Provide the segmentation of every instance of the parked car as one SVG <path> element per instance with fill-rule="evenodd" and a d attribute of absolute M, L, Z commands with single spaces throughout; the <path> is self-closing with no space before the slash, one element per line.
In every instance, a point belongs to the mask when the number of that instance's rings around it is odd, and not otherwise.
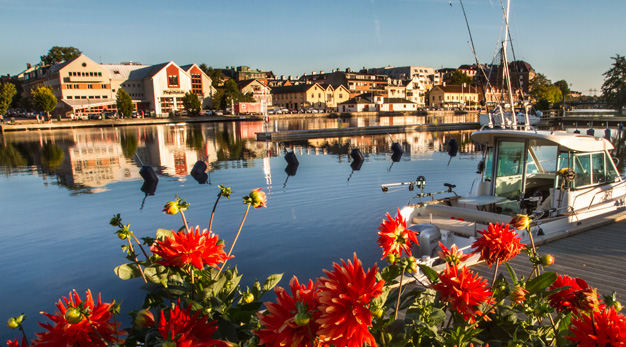
<path fill-rule="evenodd" d="M 214 111 L 214 114 L 218 116 L 222 116 L 224 115 L 223 111 L 219 110 L 215 110 L 217 111 Z"/>
<path fill-rule="evenodd" d="M 93 114 L 89 114 L 89 119 L 95 120 L 99 120 L 103 118 L 102 117 L 101 114 L 91 113 Z"/>
<path fill-rule="evenodd" d="M 104 115 L 106 120 L 107 119 L 113 119 L 117 118 L 117 116 L 116 112 L 107 112 Z"/>

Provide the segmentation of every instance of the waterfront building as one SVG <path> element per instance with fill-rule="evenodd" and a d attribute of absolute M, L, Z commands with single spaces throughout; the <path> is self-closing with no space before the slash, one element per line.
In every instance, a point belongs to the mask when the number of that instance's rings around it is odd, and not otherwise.
<path fill-rule="evenodd" d="M 315 108 L 324 110 L 331 109 L 335 109 L 338 103 L 342 102 L 348 99 L 349 91 L 342 85 L 337 86 L 336 88 L 329 84 L 325 84 L 321 85 L 317 83 L 310 84 L 302 83 L 302 84 L 272 88 L 271 92 L 274 105 L 295 110 L 311 108 Z"/>
<path fill-rule="evenodd" d="M 442 84 L 441 74 L 432 67 L 418 66 L 405 66 L 399 67 L 388 66 L 384 67 L 367 69 L 368 73 L 387 76 L 394 80 L 409 81 L 417 81 L 424 87 L 424 92 L 430 90 L 433 86 Z"/>
<path fill-rule="evenodd" d="M 264 84 L 262 81 L 255 79 L 250 79 L 237 82 L 237 86 L 241 93 L 252 96 L 256 102 L 262 102 L 265 100 L 266 105 L 272 106 L 271 89 L 266 85 L 267 81 L 266 79 Z"/>
<path fill-rule="evenodd" d="M 387 76 L 358 72 L 352 72 L 349 68 L 344 71 L 335 70 L 330 73 L 326 73 L 322 70 L 319 74 L 314 71 L 309 75 L 305 74 L 299 78 L 307 83 L 329 84 L 336 88 L 341 85 L 342 85 L 348 89 L 350 98 L 353 98 L 359 95 L 367 93 L 372 93 L 381 95 L 385 93 L 385 88 L 389 83 Z"/>
<path fill-rule="evenodd" d="M 478 88 L 473 86 L 453 85 L 442 85 L 440 86 L 436 86 L 428 92 L 428 98 L 429 106 L 434 107 L 440 107 L 445 109 L 471 107 L 476 107 L 480 101 L 479 96 Z"/>
<path fill-rule="evenodd" d="M 153 65 L 144 65 L 132 62 L 117 64 L 98 64 L 83 54 L 74 59 L 47 67 L 33 70 L 24 73 L 25 88 L 24 93 L 29 96 L 31 89 L 40 84 L 51 87 L 58 102 L 53 114 L 66 116 L 77 115 L 99 114 L 116 111 L 116 92 L 122 87 L 131 97 L 138 113 L 153 113 L 157 116 L 166 116 L 171 112 L 184 111 L 182 100 L 185 93 L 193 92 L 200 98 L 203 108 L 210 107 L 215 90 L 211 85 L 211 79 L 195 64 L 179 66 L 172 62 Z"/>
<path fill-rule="evenodd" d="M 391 98 L 379 95 L 368 93 L 367 94 L 363 94 L 339 104 L 338 107 L 338 112 L 346 112 L 350 113 L 361 112 L 415 112 L 418 108 L 417 104 L 403 98 Z"/>

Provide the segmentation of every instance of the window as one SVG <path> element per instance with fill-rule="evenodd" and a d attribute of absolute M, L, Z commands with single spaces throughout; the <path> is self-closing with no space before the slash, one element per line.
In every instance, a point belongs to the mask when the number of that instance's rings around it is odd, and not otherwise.
<path fill-rule="evenodd" d="M 67 90 L 68 89 L 72 89 L 72 85 L 71 84 L 67 84 L 69 85 L 66 85 Z"/>
<path fill-rule="evenodd" d="M 178 76 L 176 75 L 169 75 L 168 78 L 168 85 L 171 86 L 178 86 Z"/>
<path fill-rule="evenodd" d="M 106 89 L 107 88 L 107 84 L 101 84 L 101 89 Z"/>
<path fill-rule="evenodd" d="M 91 84 L 87 84 L 87 88 L 89 89 L 93 89 L 93 85 Z"/>
<path fill-rule="evenodd" d="M 71 99 L 74 97 L 70 96 L 66 96 L 67 99 Z"/>

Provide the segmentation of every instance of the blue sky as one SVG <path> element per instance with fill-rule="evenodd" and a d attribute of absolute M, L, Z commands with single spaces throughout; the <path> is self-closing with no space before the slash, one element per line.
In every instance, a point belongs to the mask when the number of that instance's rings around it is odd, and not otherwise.
<path fill-rule="evenodd" d="M 111 63 L 130 61 L 152 64 L 173 61 L 180 65 L 194 63 L 218 67 L 245 65 L 283 75 L 297 76 L 314 71 L 351 68 L 418 65 L 437 68 L 452 67 L 474 62 L 462 9 L 458 0 L 322 0 L 318 1 L 188 0 L 177 1 L 113 0 L 0 0 L 0 74 L 18 74 L 28 63 L 35 64 L 53 46 L 74 46 L 96 62 Z M 602 74 L 610 68 L 615 54 L 626 55 L 626 0 L 512 0 L 510 24 L 516 58 L 526 61 L 554 82 L 563 79 L 570 83 L 572 89 L 588 94 L 599 93 L 604 78 Z M 464 0 L 464 4 L 480 63 L 491 62 L 501 33 L 502 13 L 499 0 Z"/>

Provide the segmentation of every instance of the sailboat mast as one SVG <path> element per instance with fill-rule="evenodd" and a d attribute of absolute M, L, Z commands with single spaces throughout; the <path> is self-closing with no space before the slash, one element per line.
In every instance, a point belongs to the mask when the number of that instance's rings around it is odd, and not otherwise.
<path fill-rule="evenodd" d="M 503 76 L 506 81 L 507 91 L 511 107 L 511 111 L 513 115 L 513 119 L 515 120 L 515 109 L 513 103 L 514 102 L 513 97 L 510 74 L 508 63 L 507 54 L 507 41 L 509 38 L 509 22 L 510 4 L 510 0 L 508 0 L 505 15 L 505 38 L 502 45 L 502 60 Z"/>

